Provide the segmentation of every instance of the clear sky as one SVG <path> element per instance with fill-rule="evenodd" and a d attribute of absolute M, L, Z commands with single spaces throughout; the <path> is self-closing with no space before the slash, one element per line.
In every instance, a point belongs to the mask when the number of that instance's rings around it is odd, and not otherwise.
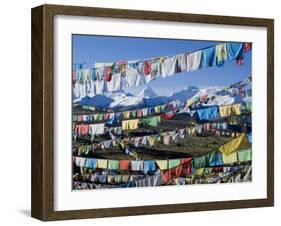
<path fill-rule="evenodd" d="M 84 68 L 88 68 L 93 67 L 93 62 L 112 62 L 122 60 L 133 60 L 144 59 L 175 54 L 197 50 L 206 47 L 216 44 L 220 42 L 189 40 L 185 40 L 150 38 L 141 38 L 101 36 L 89 35 L 73 35 L 73 63 L 88 62 L 84 66 Z M 245 54 L 245 64 L 238 67 L 234 61 L 227 61 L 223 67 L 210 67 L 193 72 L 188 72 L 180 73 L 170 77 L 157 79 L 148 84 L 134 88 L 126 88 L 125 90 L 134 94 L 138 93 L 146 86 L 150 86 L 158 95 L 166 95 L 180 90 L 191 85 L 199 86 L 200 88 L 212 86 L 226 86 L 242 80 L 252 74 L 252 51 Z"/>

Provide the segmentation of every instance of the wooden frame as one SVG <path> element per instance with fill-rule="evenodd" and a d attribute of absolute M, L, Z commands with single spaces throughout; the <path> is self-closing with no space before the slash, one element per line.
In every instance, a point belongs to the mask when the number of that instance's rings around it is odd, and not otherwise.
<path fill-rule="evenodd" d="M 270 19 L 249 18 L 222 16 L 217 16 L 175 13 L 114 9 L 51 5 L 43 5 L 32 9 L 32 188 L 31 213 L 32 217 L 45 221 L 56 220 L 108 217 L 133 215 L 154 214 L 193 211 L 212 210 L 242 208 L 274 206 L 274 21 Z M 267 137 L 267 199 L 262 199 L 246 200 L 180 204 L 163 205 L 114 208 L 64 211 L 54 211 L 54 186 L 53 182 L 54 172 L 53 168 L 54 164 L 53 159 L 53 139 L 54 107 L 53 103 L 54 97 L 53 78 L 54 74 L 53 70 L 54 66 L 53 60 L 54 44 L 54 15 L 64 15 L 106 17 L 166 21 L 205 23 L 211 24 L 234 25 L 264 27 L 267 29 Z"/>

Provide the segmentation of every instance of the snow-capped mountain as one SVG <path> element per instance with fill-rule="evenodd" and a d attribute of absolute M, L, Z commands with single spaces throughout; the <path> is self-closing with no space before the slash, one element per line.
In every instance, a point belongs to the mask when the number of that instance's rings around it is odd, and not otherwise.
<path fill-rule="evenodd" d="M 190 86 L 180 91 L 172 93 L 170 97 L 173 100 L 179 100 L 181 102 L 186 102 L 186 100 L 197 94 L 197 93 L 201 91 L 200 90 L 198 87 L 194 86 Z"/>
<path fill-rule="evenodd" d="M 211 96 L 215 96 L 217 93 L 218 92 L 222 90 L 222 88 L 220 87 L 216 87 L 216 86 L 214 87 L 202 88 L 198 90 L 198 91 L 194 97 L 198 97 L 206 95 L 209 97 Z"/>
<path fill-rule="evenodd" d="M 230 90 L 226 91 L 221 87 L 207 87 L 209 88 L 204 88 L 200 89 L 198 93 L 191 98 L 197 98 L 202 96 L 213 97 L 211 101 L 210 99 L 207 104 L 202 104 L 205 105 L 219 105 L 217 106 L 226 105 L 230 105 L 236 103 L 240 103 L 243 101 L 251 101 L 251 96 L 250 98 L 246 97 L 247 98 L 243 98 L 237 93 L 237 89 L 235 89 L 235 92 L 234 92 Z"/>
<path fill-rule="evenodd" d="M 155 92 L 151 87 L 148 86 L 144 88 L 137 96 L 141 98 L 153 98 L 158 96 Z"/>
<path fill-rule="evenodd" d="M 158 96 L 156 92 L 152 88 L 148 86 L 143 89 L 140 93 L 135 96 L 129 93 L 127 93 L 123 90 L 116 91 L 111 93 L 106 93 L 103 95 L 97 95 L 93 97 L 86 97 L 82 99 L 79 103 L 82 105 L 89 105 L 104 108 L 112 108 L 115 110 L 121 110 L 134 108 L 141 107 L 149 107 L 163 104 L 167 103 L 171 101 L 177 100 L 183 104 L 186 100 L 186 99 L 190 98 L 201 90 L 197 87 L 191 86 L 167 96 Z"/>
<path fill-rule="evenodd" d="M 138 101 L 142 101 L 141 100 L 140 98 L 135 98 L 132 94 L 128 93 L 121 89 L 121 90 L 116 91 L 111 93 L 106 93 L 103 95 L 98 94 L 92 97 L 87 96 L 83 98 L 79 101 L 75 101 L 75 102 L 81 104 L 79 105 L 94 106 L 102 108 L 114 107 L 118 105 L 129 105 L 133 104 L 134 106 Z"/>
<path fill-rule="evenodd" d="M 87 96 L 83 98 L 79 101 L 75 101 L 73 102 L 80 105 L 89 106 L 93 106 L 101 108 L 105 108 L 109 106 L 114 100 L 111 98 L 104 95 L 94 95 L 96 96 L 92 97 Z"/>
<path fill-rule="evenodd" d="M 127 107 L 134 106 L 138 106 L 143 104 L 143 99 L 137 96 L 118 96 L 120 97 L 115 97 L 113 102 L 109 105 L 110 108 Z"/>
<path fill-rule="evenodd" d="M 148 86 L 143 89 L 139 94 L 135 95 L 126 92 L 122 89 L 114 92 L 109 93 L 105 93 L 102 95 L 96 95 L 92 97 L 85 97 L 80 100 L 74 99 L 73 103 L 83 105 L 93 106 L 103 108 L 113 108 L 113 110 L 117 110 L 132 109 L 140 107 L 149 107 L 164 104 L 173 101 L 178 101 L 182 105 L 189 99 L 194 99 L 195 100 L 202 96 L 213 97 L 204 105 L 226 105 L 236 103 L 243 101 L 251 102 L 251 77 L 250 77 L 242 81 L 234 84 L 227 90 L 222 87 L 217 87 L 217 86 L 205 88 L 199 88 L 195 86 L 190 86 L 179 91 L 166 96 L 158 96 L 156 92 L 152 88 Z M 242 85 L 247 90 L 247 96 L 242 97 L 239 93 L 238 86 L 236 85 Z"/>

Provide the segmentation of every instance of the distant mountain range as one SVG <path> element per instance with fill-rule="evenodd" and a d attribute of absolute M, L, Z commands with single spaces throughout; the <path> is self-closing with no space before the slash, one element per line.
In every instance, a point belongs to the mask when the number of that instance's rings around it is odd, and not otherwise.
<path fill-rule="evenodd" d="M 168 96 L 158 96 L 156 92 L 149 86 L 146 86 L 141 92 L 136 95 L 134 95 L 127 93 L 122 89 L 111 93 L 106 93 L 103 95 L 96 95 L 93 97 L 85 97 L 81 99 L 78 103 L 82 105 L 94 106 L 102 108 L 111 108 L 115 110 L 136 108 L 137 107 L 147 107 L 159 105 L 167 103 L 171 101 L 177 100 L 182 103 L 193 96 L 201 90 L 197 87 L 191 86 L 178 92 L 176 92 Z"/>
<path fill-rule="evenodd" d="M 221 96 L 216 94 L 223 89 L 218 87 L 199 88 L 195 86 L 190 86 L 186 88 L 167 96 L 158 96 L 157 94 L 151 87 L 147 86 L 139 94 L 135 95 L 128 93 L 123 90 L 116 91 L 111 93 L 106 93 L 103 95 L 97 95 L 93 97 L 84 97 L 77 103 L 81 105 L 95 106 L 101 108 L 110 108 L 116 111 L 120 111 L 132 109 L 137 108 L 150 107 L 158 105 L 165 104 L 172 101 L 177 101 L 181 104 L 185 103 L 187 99 L 194 97 L 199 97 L 204 95 L 213 96 L 218 96 L 209 104 L 214 104 L 219 105 L 224 104 L 230 104 L 241 101 L 241 98 L 239 96 L 235 96 L 228 94 Z"/>

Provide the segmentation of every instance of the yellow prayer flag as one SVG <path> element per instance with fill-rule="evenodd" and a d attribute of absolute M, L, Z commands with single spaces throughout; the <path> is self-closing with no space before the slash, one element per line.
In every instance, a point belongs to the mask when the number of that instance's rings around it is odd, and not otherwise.
<path fill-rule="evenodd" d="M 188 134 L 191 135 L 195 135 L 196 133 L 196 127 L 192 127 L 194 128 L 188 128 Z"/>
<path fill-rule="evenodd" d="M 187 101 L 187 105 L 188 107 L 192 105 L 195 101 L 194 99 L 188 99 Z"/>
<path fill-rule="evenodd" d="M 108 160 L 104 159 L 97 159 L 97 168 L 106 169 L 107 169 L 107 166 Z"/>
<path fill-rule="evenodd" d="M 94 119 L 96 122 L 98 118 L 98 114 L 93 114 Z"/>
<path fill-rule="evenodd" d="M 238 162 L 237 153 L 238 152 L 234 152 L 228 155 L 222 154 L 223 163 L 226 164 L 231 164 L 237 162 Z"/>
<path fill-rule="evenodd" d="M 164 170 L 168 169 L 168 160 L 155 160 L 158 166 L 161 170 Z"/>
<path fill-rule="evenodd" d="M 200 168 L 196 170 L 195 173 L 196 176 L 200 176 L 204 174 L 205 168 Z"/>
<path fill-rule="evenodd" d="M 161 111 L 161 106 L 155 106 L 154 111 L 155 109 L 155 113 L 160 113 Z"/>
<path fill-rule="evenodd" d="M 156 142 L 156 138 L 152 136 L 150 137 L 148 137 L 148 139 L 150 147 L 154 146 Z"/>
<path fill-rule="evenodd" d="M 219 107 L 220 115 L 222 117 L 227 117 L 233 115 L 240 115 L 241 113 L 241 105 L 239 104 L 233 104 L 235 105 L 231 105 L 223 106 Z"/>
<path fill-rule="evenodd" d="M 123 117 L 126 119 L 130 118 L 130 111 L 127 111 L 123 112 Z"/>
<path fill-rule="evenodd" d="M 121 139 L 119 143 L 120 143 L 122 149 L 125 149 L 125 143 L 123 139 Z"/>
<path fill-rule="evenodd" d="M 222 44 L 216 45 L 216 56 L 218 63 L 221 63 L 225 61 L 226 59 L 227 61 L 228 55 L 227 50 L 226 43 L 224 43 Z"/>
<path fill-rule="evenodd" d="M 236 151 L 242 147 L 244 147 L 247 143 L 247 139 L 245 134 L 244 134 L 239 137 L 234 139 L 223 145 L 219 148 L 220 152 L 221 152 L 226 155 L 228 155 Z"/>
<path fill-rule="evenodd" d="M 138 128 L 139 120 L 140 119 L 133 119 L 135 120 L 130 120 L 122 121 L 122 129 L 125 130 L 133 130 Z"/>

